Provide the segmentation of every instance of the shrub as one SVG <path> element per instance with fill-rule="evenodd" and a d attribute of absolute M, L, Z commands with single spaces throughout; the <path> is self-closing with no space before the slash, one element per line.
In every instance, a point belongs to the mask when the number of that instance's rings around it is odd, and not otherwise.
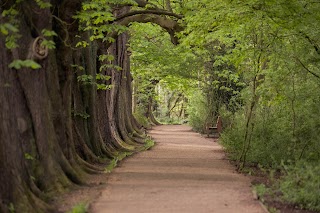
<path fill-rule="evenodd" d="M 286 173 L 284 177 L 280 179 L 279 183 L 281 192 L 282 192 L 283 196 L 282 198 L 286 201 L 290 203 L 297 204 L 301 207 L 307 209 L 316 211 L 320 211 L 320 165 L 317 163 L 308 163 L 305 161 L 301 161 L 291 166 L 283 166 Z"/>
<path fill-rule="evenodd" d="M 208 107 L 209 107 L 207 103 L 205 98 L 201 92 L 202 91 L 195 91 L 193 95 L 190 97 L 189 104 L 187 110 L 189 117 L 189 123 L 195 131 L 202 132 L 204 131 L 205 124 L 208 117 L 209 116 L 208 113 L 209 112 Z"/>
<path fill-rule="evenodd" d="M 319 136 L 315 130 L 318 129 L 318 123 L 313 120 L 319 120 L 312 116 L 306 116 L 308 112 L 302 113 L 296 116 L 297 122 L 295 129 L 295 134 L 293 133 L 292 112 L 284 105 L 278 106 L 257 108 L 252 122 L 254 126 L 253 131 L 250 130 L 251 142 L 249 150 L 246 157 L 248 163 L 259 164 L 264 167 L 279 168 L 282 161 L 295 161 L 300 159 L 313 160 L 319 160 L 320 152 L 319 154 L 320 147 L 319 142 Z M 225 129 L 221 137 L 223 145 L 231 155 L 231 159 L 237 159 L 240 155 L 243 147 L 246 124 L 246 118 L 244 112 L 238 111 L 233 118 L 231 127 Z"/>
<path fill-rule="evenodd" d="M 87 205 L 84 203 L 80 203 L 75 206 L 69 211 L 67 212 L 70 213 L 86 213 L 87 211 Z"/>

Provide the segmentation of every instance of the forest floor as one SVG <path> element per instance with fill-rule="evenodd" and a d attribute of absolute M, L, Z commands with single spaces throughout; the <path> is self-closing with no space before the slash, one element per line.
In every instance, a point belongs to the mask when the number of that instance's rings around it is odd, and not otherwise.
<path fill-rule="evenodd" d="M 190 127 L 182 125 L 164 125 L 155 127 L 150 133 L 157 144 L 149 151 L 142 152 L 126 159 L 119 164 L 108 177 L 106 188 L 102 191 L 101 196 L 90 205 L 89 212 L 96 213 L 115 213 L 119 212 L 126 213 L 144 212 L 148 213 L 161 212 L 195 212 L 199 213 L 204 212 L 209 212 L 230 213 L 235 212 L 258 213 L 265 213 L 266 211 L 253 196 L 251 186 L 251 179 L 247 176 L 242 175 L 236 172 L 234 167 L 228 161 L 221 146 L 217 143 L 216 139 L 203 137 L 197 133 L 192 132 Z"/>

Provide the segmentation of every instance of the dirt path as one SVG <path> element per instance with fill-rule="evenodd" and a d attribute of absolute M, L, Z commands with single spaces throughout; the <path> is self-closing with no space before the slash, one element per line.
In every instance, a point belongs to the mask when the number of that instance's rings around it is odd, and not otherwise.
<path fill-rule="evenodd" d="M 90 208 L 90 212 L 97 213 L 135 213 L 139 212 L 152 213 L 172 213 L 183 212 L 210 213 L 214 212 L 219 213 L 265 213 L 262 207 L 253 198 L 251 191 L 249 178 L 236 173 L 233 168 L 226 159 L 221 147 L 212 139 L 203 138 L 199 134 L 192 132 L 190 127 L 186 126 L 168 126 L 164 125 L 155 127 L 150 133 L 157 143 L 155 147 L 148 151 L 137 154 L 121 163 L 119 167 L 114 170 L 108 181 L 106 190 L 102 194 L 99 199 L 94 202 Z"/>

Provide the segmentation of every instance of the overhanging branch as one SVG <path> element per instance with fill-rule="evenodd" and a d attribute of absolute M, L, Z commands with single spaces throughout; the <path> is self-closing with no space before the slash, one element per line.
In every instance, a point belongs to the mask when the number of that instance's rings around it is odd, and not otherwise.
<path fill-rule="evenodd" d="M 170 16 L 180 19 L 184 18 L 183 17 L 182 15 L 176 14 L 172 12 L 164 11 L 166 10 L 162 10 L 158 9 L 160 10 L 143 10 L 131 11 L 125 14 L 121 15 L 118 18 L 117 16 L 115 21 L 118 21 L 124 18 L 131 16 L 142 14 L 147 14 L 164 15 Z"/>
<path fill-rule="evenodd" d="M 130 23 L 135 22 L 143 23 L 147 23 L 149 22 L 154 23 L 160 26 L 164 29 L 169 33 L 171 38 L 171 42 L 174 44 L 179 44 L 178 39 L 175 35 L 176 32 L 180 32 L 184 29 L 177 23 L 179 22 L 169 19 L 168 19 L 159 15 L 153 14 L 152 15 L 148 14 L 136 14 L 138 15 L 129 16 L 122 19 L 114 23 L 125 26 L 129 26 Z"/>
<path fill-rule="evenodd" d="M 301 33 L 304 37 L 305 38 L 306 38 L 311 45 L 312 45 L 316 52 L 320 55 L 320 49 L 318 45 L 305 33 L 301 31 L 300 30 L 300 35 Z"/>
<path fill-rule="evenodd" d="M 314 72 L 309 69 L 308 69 L 306 65 L 302 63 L 302 61 L 296 57 L 295 58 L 305 70 L 314 76 L 320 79 L 320 76 Z"/>

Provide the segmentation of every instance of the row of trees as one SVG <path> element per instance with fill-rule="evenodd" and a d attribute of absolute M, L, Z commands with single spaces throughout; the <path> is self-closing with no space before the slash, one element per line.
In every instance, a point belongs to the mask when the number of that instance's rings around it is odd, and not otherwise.
<path fill-rule="evenodd" d="M 175 45 L 170 42 L 169 35 L 162 29 L 158 26 L 150 24 L 143 24 L 135 23 L 130 28 L 130 49 L 132 49 L 131 64 L 132 73 L 134 77 L 135 95 L 136 114 L 140 114 L 139 118 L 144 115 L 148 118 L 150 123 L 158 123 L 154 118 L 150 118 L 149 114 L 154 115 L 162 122 L 173 122 L 178 120 L 182 121 L 186 118 L 187 96 L 188 92 L 192 89 L 193 85 L 188 85 L 195 79 L 193 73 L 199 63 L 195 59 L 194 55 L 185 49 L 184 45 Z"/>
<path fill-rule="evenodd" d="M 172 42 L 177 42 L 174 32 L 180 30 L 178 23 L 180 16 L 153 3 L 142 0 L 128 0 L 124 1 L 110 0 L 94 0 L 90 1 L 74 0 L 57 1 L 53 0 L 6 0 L 0 2 L 0 123 L 0 212 L 49 212 L 54 210 L 48 203 L 51 197 L 66 190 L 70 186 L 76 184 L 85 184 L 86 175 L 104 171 L 105 165 L 122 153 L 130 153 L 144 149 L 146 138 L 143 130 L 132 114 L 132 78 L 129 59 L 127 26 L 133 22 L 152 22 L 161 26 L 171 37 Z"/>

